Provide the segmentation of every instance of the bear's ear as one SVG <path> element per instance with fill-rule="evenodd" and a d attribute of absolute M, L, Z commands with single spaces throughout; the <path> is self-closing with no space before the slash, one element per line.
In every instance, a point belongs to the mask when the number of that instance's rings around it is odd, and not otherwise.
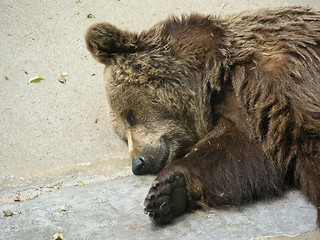
<path fill-rule="evenodd" d="M 125 31 L 123 31 L 112 25 L 107 23 L 98 23 L 90 27 L 87 32 L 85 38 L 88 49 L 96 60 L 106 65 L 112 64 L 112 60 L 113 61 L 117 55 L 122 54 L 133 52 L 137 49 L 136 40 L 138 35 Z"/>

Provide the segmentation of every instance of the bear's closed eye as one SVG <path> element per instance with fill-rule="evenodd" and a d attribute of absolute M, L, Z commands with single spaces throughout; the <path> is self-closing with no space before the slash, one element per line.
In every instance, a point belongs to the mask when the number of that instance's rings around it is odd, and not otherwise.
<path fill-rule="evenodd" d="M 129 110 L 126 117 L 127 121 L 130 125 L 131 126 L 135 126 L 136 124 L 136 119 L 133 111 L 131 110 Z"/>

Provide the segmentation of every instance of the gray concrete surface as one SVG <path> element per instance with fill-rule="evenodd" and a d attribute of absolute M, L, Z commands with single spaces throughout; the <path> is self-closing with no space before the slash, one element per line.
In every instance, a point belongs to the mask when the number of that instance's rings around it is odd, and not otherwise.
<path fill-rule="evenodd" d="M 152 224 L 142 210 L 142 203 L 146 192 L 153 179 L 151 176 L 137 177 L 130 175 L 130 171 L 122 171 L 122 174 L 109 179 L 91 179 L 83 180 L 82 176 L 72 179 L 41 185 L 41 189 L 28 189 L 20 192 L 21 202 L 10 202 L 2 204 L 2 209 L 10 209 L 15 215 L 1 219 L 0 228 L 5 234 L 3 239 L 49 239 L 58 231 L 64 234 L 66 239 L 188 239 L 248 239 L 257 237 L 284 234 L 294 235 L 301 232 L 315 230 L 316 213 L 313 207 L 305 202 L 297 192 L 290 192 L 283 199 L 259 203 L 239 208 L 233 208 L 226 210 L 213 210 L 209 212 L 198 211 L 178 218 L 170 225 L 163 227 Z M 82 185 L 78 185 L 81 178 Z"/>
<path fill-rule="evenodd" d="M 157 239 L 161 238 L 242 239 L 259 238 L 281 235 L 295 236 L 305 232 L 293 239 L 320 239 L 319 233 L 309 233 L 315 231 L 315 209 L 297 192 L 290 193 L 282 199 L 260 203 L 238 209 L 223 210 L 206 213 L 201 211 L 183 216 L 164 228 L 153 225 L 143 213 L 142 203 L 153 176 L 135 177 L 131 175 L 125 145 L 115 134 L 109 124 L 102 76 L 103 66 L 93 61 L 86 50 L 83 38 L 84 32 L 93 22 L 104 21 L 111 22 L 120 27 L 135 31 L 146 29 L 169 15 L 184 13 L 197 12 L 223 15 L 236 12 L 264 7 L 295 5 L 311 6 L 320 9 L 320 0 L 253 1 L 249 0 L 232 1 L 210 0 L 191 1 L 111 0 L 34 1 L 20 1 L 0 0 L 0 115 L 0 239 L 51 239 L 58 230 L 68 239 Z M 46 79 L 36 84 L 28 84 L 28 79 L 39 74 Z M 59 75 L 68 72 L 66 84 L 58 82 Z M 4 217 L 2 211 L 8 209 L 14 212 L 12 216 Z"/>

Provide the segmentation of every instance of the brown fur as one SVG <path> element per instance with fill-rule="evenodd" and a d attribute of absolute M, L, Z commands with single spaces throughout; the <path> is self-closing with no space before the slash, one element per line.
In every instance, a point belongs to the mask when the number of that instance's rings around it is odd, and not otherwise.
<path fill-rule="evenodd" d="M 253 200 L 278 195 L 289 187 L 299 188 L 318 209 L 318 226 L 320 226 L 320 12 L 305 8 L 291 7 L 271 10 L 262 10 L 255 13 L 243 13 L 223 18 L 195 14 L 178 18 L 172 17 L 139 34 L 123 31 L 109 24 L 101 23 L 93 26 L 87 31 L 86 40 L 89 50 L 97 60 L 106 65 L 106 86 L 114 126 L 119 135 L 127 140 L 135 174 L 161 171 L 157 177 L 160 187 L 155 186 L 149 191 L 163 193 L 159 189 L 171 184 L 170 175 L 183 176 L 187 193 L 186 199 L 188 207 L 205 206 L 222 207 L 227 205 L 247 203 Z M 150 202 L 157 195 L 147 196 L 146 205 L 151 217 L 159 214 L 160 221 L 166 222 L 185 210 L 183 183 L 178 183 L 179 197 L 171 193 L 172 210 L 155 209 Z M 172 215 L 163 215 L 171 211 Z"/>

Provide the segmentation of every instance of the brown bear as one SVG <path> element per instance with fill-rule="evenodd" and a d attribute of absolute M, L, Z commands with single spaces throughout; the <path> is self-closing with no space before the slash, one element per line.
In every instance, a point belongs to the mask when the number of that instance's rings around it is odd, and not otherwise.
<path fill-rule="evenodd" d="M 145 200 L 145 212 L 158 223 L 167 223 L 177 216 L 192 209 L 212 207 L 216 208 L 249 203 L 254 200 L 279 196 L 287 189 L 298 188 L 316 206 L 318 213 L 317 224 L 320 228 L 320 11 L 299 7 L 275 8 L 265 9 L 251 13 L 247 12 L 226 17 L 206 16 L 195 14 L 179 17 L 172 17 L 139 34 L 121 30 L 109 23 L 99 23 L 90 27 L 86 35 L 87 46 L 94 58 L 105 65 L 106 88 L 113 126 L 120 136 L 127 141 L 134 174 L 159 173 Z"/>

